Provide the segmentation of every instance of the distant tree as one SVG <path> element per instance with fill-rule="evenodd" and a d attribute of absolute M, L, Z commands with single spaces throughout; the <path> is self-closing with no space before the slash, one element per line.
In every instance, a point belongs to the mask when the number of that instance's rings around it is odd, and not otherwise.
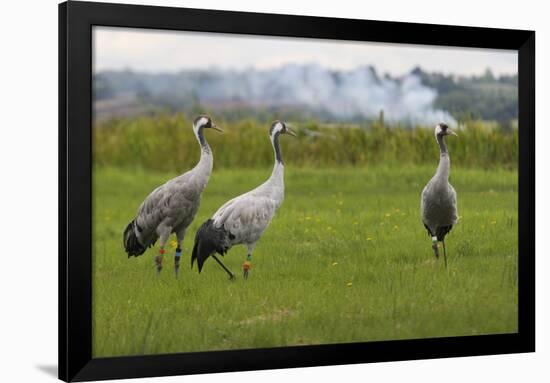
<path fill-rule="evenodd" d="M 108 99 L 114 97 L 115 92 L 114 91 L 110 84 L 106 79 L 101 76 L 95 76 L 93 83 L 93 99 L 96 100 Z"/>

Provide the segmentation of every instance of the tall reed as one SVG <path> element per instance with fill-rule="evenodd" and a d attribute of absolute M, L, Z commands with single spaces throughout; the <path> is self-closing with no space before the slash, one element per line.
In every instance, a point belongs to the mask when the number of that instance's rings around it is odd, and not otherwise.
<path fill-rule="evenodd" d="M 314 121 L 294 124 L 299 138 L 285 137 L 280 140 L 285 161 L 295 167 L 322 167 L 387 165 L 436 163 L 438 156 L 438 150 L 433 133 L 433 127 L 406 128 L 398 126 L 389 127 L 380 122 L 375 122 L 366 126 L 334 125 L 322 125 Z M 192 119 L 182 114 L 110 120 L 93 126 L 93 157 L 95 166 L 110 166 L 179 172 L 194 165 L 199 158 L 199 151 L 191 127 Z M 497 167 L 516 168 L 518 157 L 518 131 L 505 132 L 496 125 L 477 121 L 468 121 L 458 132 L 459 138 L 449 137 L 448 143 L 453 163 L 463 167 L 493 168 Z M 270 122 L 244 119 L 237 122 L 216 121 L 224 130 L 223 134 L 207 130 L 206 135 L 214 153 L 216 167 L 266 167 L 272 164 L 273 156 L 267 133 Z"/>

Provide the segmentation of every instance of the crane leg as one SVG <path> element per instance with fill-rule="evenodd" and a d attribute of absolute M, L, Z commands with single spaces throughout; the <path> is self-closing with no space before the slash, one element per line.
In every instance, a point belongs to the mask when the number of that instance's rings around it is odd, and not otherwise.
<path fill-rule="evenodd" d="M 159 275 L 162 269 L 163 258 L 165 253 L 165 251 L 164 246 L 161 246 L 159 252 L 159 253 L 155 258 L 155 262 L 157 273 L 157 275 Z"/>
<path fill-rule="evenodd" d="M 157 275 L 159 275 L 162 269 L 162 265 L 165 252 L 165 245 L 171 231 L 169 228 L 166 228 L 161 232 L 160 237 L 160 248 L 159 253 L 155 258 L 155 263 L 157 271 Z"/>
<path fill-rule="evenodd" d="M 184 239 L 184 233 L 177 233 L 177 247 L 175 252 L 174 261 L 174 265 L 175 275 L 177 279 L 179 276 L 179 271 L 181 255 L 182 251 L 181 247 Z"/>
<path fill-rule="evenodd" d="M 437 238 L 438 237 L 434 236 L 432 238 L 432 248 L 434 252 L 435 257 L 438 258 L 439 258 L 439 251 L 438 247 Z"/>
<path fill-rule="evenodd" d="M 217 256 L 213 254 L 212 256 L 219 265 L 228 273 L 230 281 L 231 280 L 235 280 L 235 276 L 223 263 Z"/>
<path fill-rule="evenodd" d="M 174 261 L 174 265 L 175 275 L 177 279 L 179 276 L 179 272 L 180 262 L 182 250 L 179 244 L 175 251 Z"/>
<path fill-rule="evenodd" d="M 255 243 L 250 243 L 248 244 L 247 245 L 247 257 L 245 261 L 242 266 L 243 270 L 243 275 L 244 279 L 247 279 L 251 268 L 252 256 L 255 247 Z"/>
<path fill-rule="evenodd" d="M 447 268 L 447 262 L 446 251 L 444 239 L 442 241 L 443 249 L 444 257 L 445 265 L 446 270 Z"/>
<path fill-rule="evenodd" d="M 243 270 L 243 275 L 244 279 L 246 279 L 248 278 L 250 267 L 251 269 L 252 254 L 249 253 L 247 256 L 246 260 L 243 264 L 242 266 Z"/>

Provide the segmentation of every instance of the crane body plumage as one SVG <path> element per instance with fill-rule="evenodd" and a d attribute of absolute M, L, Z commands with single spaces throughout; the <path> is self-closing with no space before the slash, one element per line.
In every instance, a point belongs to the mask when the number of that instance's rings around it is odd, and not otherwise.
<path fill-rule="evenodd" d="M 423 189 L 421 197 L 421 213 L 422 221 L 428 233 L 432 238 L 432 246 L 435 256 L 439 258 L 439 253 L 437 245 L 438 241 L 442 242 L 445 251 L 445 237 L 456 223 L 458 219 L 457 206 L 457 195 L 455 190 L 449 182 L 450 166 L 450 158 L 444 138 L 447 135 L 457 135 L 444 124 L 437 124 L 435 132 L 436 139 L 440 148 L 440 159 L 438 167 L 435 174 Z"/>
<path fill-rule="evenodd" d="M 127 247 L 129 256 L 139 256 L 149 247 L 155 244 L 158 238 L 170 227 L 170 233 L 179 233 L 183 231 L 189 226 L 198 210 L 202 193 L 208 181 L 212 166 L 212 160 L 205 160 L 196 167 L 188 172 L 168 181 L 149 194 L 139 207 L 136 217 L 132 222 L 133 228 L 139 244 L 138 248 Z"/>
<path fill-rule="evenodd" d="M 270 137 L 275 153 L 275 164 L 271 175 L 268 180 L 256 188 L 230 200 L 220 207 L 198 230 L 195 238 L 195 242 L 192 254 L 191 265 L 196 259 L 200 273 L 206 259 L 214 253 L 223 255 L 232 247 L 239 244 L 247 245 L 248 255 L 247 261 L 251 260 L 252 253 L 258 240 L 269 225 L 277 210 L 281 205 L 284 199 L 284 166 L 279 147 L 279 135 L 284 133 L 293 134 L 283 123 L 275 121 L 270 130 Z M 217 262 L 233 277 L 232 273 L 214 256 Z M 245 278 L 248 274 L 247 262 L 243 265 Z"/>
<path fill-rule="evenodd" d="M 128 225 L 124 233 L 124 247 L 129 257 L 141 255 L 159 239 L 161 250 L 156 259 L 158 272 L 162 267 L 162 256 L 164 252 L 164 247 L 170 235 L 175 232 L 177 238 L 176 263 L 176 273 L 179 265 L 179 255 L 181 255 L 181 246 L 187 229 L 193 220 L 200 206 L 201 195 L 208 182 L 213 166 L 213 158 L 211 150 L 203 134 L 203 128 L 216 128 L 207 116 L 198 116 L 194 124 L 194 131 L 201 148 L 200 160 L 194 168 L 181 175 L 174 178 L 153 190 L 145 199 L 140 206 L 136 216 Z"/>

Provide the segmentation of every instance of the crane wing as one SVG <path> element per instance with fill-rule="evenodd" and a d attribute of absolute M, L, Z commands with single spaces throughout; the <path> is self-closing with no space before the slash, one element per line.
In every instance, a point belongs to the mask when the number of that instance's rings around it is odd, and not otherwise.
<path fill-rule="evenodd" d="M 235 238 L 230 239 L 232 243 L 253 243 L 257 241 L 270 222 L 274 215 L 278 205 L 275 200 L 267 196 L 261 196 L 247 193 L 230 201 L 220 208 L 213 218 L 215 227 L 222 227 Z"/>
<path fill-rule="evenodd" d="M 454 188 L 450 183 L 449 185 L 451 202 L 452 208 L 453 206 L 452 213 L 452 220 L 453 224 L 456 224 L 458 220 L 457 203 L 457 194 Z"/>
<path fill-rule="evenodd" d="M 169 181 L 153 190 L 140 205 L 136 218 L 136 222 L 138 226 L 138 235 L 143 242 L 148 242 L 156 240 L 156 228 L 163 222 L 167 225 L 172 227 L 180 223 L 181 218 L 189 215 L 193 216 L 198 207 L 196 201 L 200 196 L 200 191 L 194 186 L 189 177 L 180 177 Z"/>
<path fill-rule="evenodd" d="M 434 183 L 430 181 L 423 190 L 421 198 L 421 214 L 423 223 L 435 233 L 436 228 L 440 226 L 447 226 L 455 224 L 457 221 L 457 194 L 453 187 L 448 183 L 442 186 Z"/>
<path fill-rule="evenodd" d="M 170 197 L 166 190 L 165 185 L 161 185 L 151 192 L 142 203 L 139 208 L 136 218 L 136 222 L 140 238 L 146 239 L 154 235 L 156 229 L 162 220 L 165 214 L 164 208 L 168 205 Z"/>

